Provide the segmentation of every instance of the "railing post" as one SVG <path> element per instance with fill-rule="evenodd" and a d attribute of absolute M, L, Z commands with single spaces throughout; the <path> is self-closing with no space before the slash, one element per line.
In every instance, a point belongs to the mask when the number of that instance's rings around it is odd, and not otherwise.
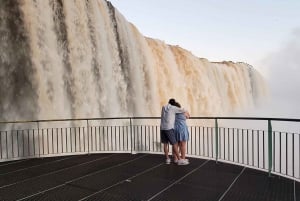
<path fill-rule="evenodd" d="M 133 139 L 133 133 L 132 122 L 132 118 L 130 118 L 130 134 L 131 148 L 131 154 L 133 154 L 133 142 L 134 144 Z"/>
<path fill-rule="evenodd" d="M 216 117 L 215 122 L 215 144 L 216 158 L 216 164 L 218 161 L 219 154 L 218 145 L 218 141 L 219 143 L 218 136 L 218 120 Z"/>
<path fill-rule="evenodd" d="M 87 135 L 88 145 L 88 154 L 90 154 L 89 143 L 89 123 L 87 119 L 87 133 L 88 137 Z"/>
<path fill-rule="evenodd" d="M 41 157 L 40 150 L 41 152 L 40 147 L 40 141 L 39 128 L 39 121 L 37 121 L 38 137 L 38 144 L 39 154 L 39 158 Z M 35 146 L 35 145 L 34 144 L 34 146 Z"/>
<path fill-rule="evenodd" d="M 268 120 L 268 160 L 269 158 L 268 162 L 269 162 L 268 168 L 269 176 L 271 176 L 272 166 L 273 157 L 272 148 L 272 129 L 271 120 Z"/>

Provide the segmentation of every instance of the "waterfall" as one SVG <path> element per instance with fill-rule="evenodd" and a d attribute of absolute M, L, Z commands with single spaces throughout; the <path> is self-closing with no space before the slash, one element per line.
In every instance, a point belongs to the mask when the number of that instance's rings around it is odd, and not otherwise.
<path fill-rule="evenodd" d="M 261 75 L 251 66 L 245 63 L 223 62 L 211 62 L 206 59 L 196 57 L 188 51 L 180 47 L 166 44 L 162 41 L 143 36 L 134 25 L 130 23 L 115 9 L 111 3 L 104 0 L 84 0 L 80 1 L 58 0 L 45 0 L 37 1 L 31 0 L 5 1 L 1 0 L 0 8 L 0 121 L 9 120 L 98 117 L 133 116 L 159 116 L 162 105 L 167 103 L 169 98 L 176 98 L 193 116 L 202 115 L 221 115 L 228 114 L 248 108 L 254 107 L 257 101 L 266 95 L 267 88 Z"/>

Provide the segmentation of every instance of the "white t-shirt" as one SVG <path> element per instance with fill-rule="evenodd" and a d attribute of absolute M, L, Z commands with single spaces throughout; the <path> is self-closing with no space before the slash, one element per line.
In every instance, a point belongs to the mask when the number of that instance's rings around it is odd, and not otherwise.
<path fill-rule="evenodd" d="M 168 104 L 162 107 L 161 116 L 161 130 L 167 130 L 174 129 L 175 119 L 176 112 L 177 113 L 183 113 L 186 111 L 182 108 L 181 108 L 174 106 L 170 104 Z"/>

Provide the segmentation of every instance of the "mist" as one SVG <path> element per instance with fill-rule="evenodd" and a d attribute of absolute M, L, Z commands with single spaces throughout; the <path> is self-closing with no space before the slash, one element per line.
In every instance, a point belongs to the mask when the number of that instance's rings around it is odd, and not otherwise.
<path fill-rule="evenodd" d="M 266 80 L 270 90 L 270 97 L 266 104 L 261 108 L 263 112 L 267 115 L 272 117 L 283 118 L 300 118 L 300 109 L 299 105 L 300 99 L 300 37 L 300 27 L 299 29 L 294 30 L 290 38 L 279 50 L 274 52 L 265 58 L 262 62 L 265 67 L 266 73 Z"/>
<path fill-rule="evenodd" d="M 300 119 L 300 109 L 299 105 L 300 101 L 300 28 L 293 30 L 289 39 L 276 50 L 266 56 L 260 61 L 257 69 L 264 77 L 268 90 L 268 95 L 259 100 L 254 108 L 250 107 L 238 115 L 241 116 L 274 118 L 295 118 Z M 272 121 L 273 130 L 300 133 L 300 123 L 296 122 L 286 122 Z M 267 121 L 243 121 L 238 124 L 238 127 L 243 128 L 267 129 Z M 224 121 L 225 124 L 237 127 L 236 121 Z"/>
<path fill-rule="evenodd" d="M 300 28 L 293 30 L 290 38 L 276 50 L 265 57 L 260 63 L 262 67 L 258 69 L 263 75 L 267 84 L 269 93 L 260 103 L 256 105 L 255 109 L 250 108 L 245 114 L 245 116 L 275 118 L 295 118 L 300 119 L 300 106 L 299 108 L 300 99 Z M 272 121 L 273 130 L 279 131 L 300 133 L 300 122 L 288 122 Z M 255 127 L 259 129 L 267 129 L 267 122 L 255 122 Z M 240 125 L 244 126 L 246 125 L 242 124 Z M 248 123 L 246 127 L 249 127 Z"/>

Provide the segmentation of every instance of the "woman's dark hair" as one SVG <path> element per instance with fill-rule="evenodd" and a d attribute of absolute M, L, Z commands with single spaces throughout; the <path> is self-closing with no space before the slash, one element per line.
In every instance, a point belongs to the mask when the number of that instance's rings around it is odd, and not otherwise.
<path fill-rule="evenodd" d="M 180 108 L 181 108 L 181 105 L 177 102 L 175 102 L 174 106 L 176 106 Z"/>

